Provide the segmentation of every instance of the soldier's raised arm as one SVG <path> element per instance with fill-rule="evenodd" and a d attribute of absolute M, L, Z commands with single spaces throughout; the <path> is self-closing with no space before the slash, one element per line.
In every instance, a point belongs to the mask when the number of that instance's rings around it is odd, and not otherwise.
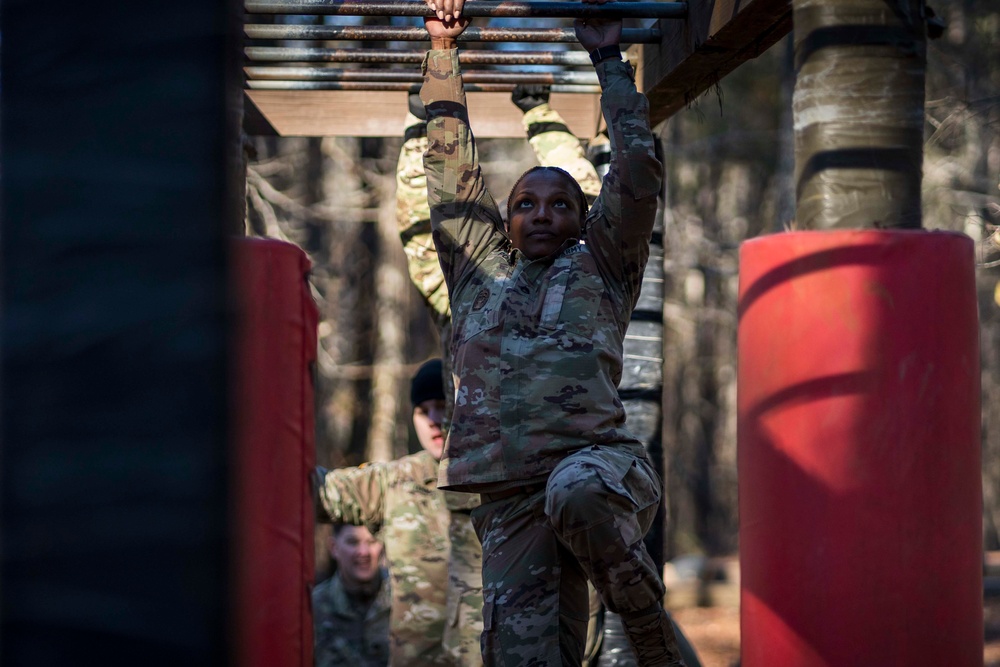
<path fill-rule="evenodd" d="M 443 21 L 437 17 L 425 17 L 425 25 L 431 37 L 431 45 L 423 64 L 424 81 L 420 94 L 426 111 L 428 147 L 424 157 L 428 201 L 434 240 L 444 277 L 448 285 L 453 308 L 457 300 L 456 291 L 476 270 L 484 256 L 505 242 L 501 219 L 495 203 L 486 189 L 480 168 L 477 148 L 470 124 L 458 53 L 458 37 L 468 25 L 468 20 L 461 17 Z M 462 10 L 460 0 L 427 0 L 438 13 L 449 17 Z"/>

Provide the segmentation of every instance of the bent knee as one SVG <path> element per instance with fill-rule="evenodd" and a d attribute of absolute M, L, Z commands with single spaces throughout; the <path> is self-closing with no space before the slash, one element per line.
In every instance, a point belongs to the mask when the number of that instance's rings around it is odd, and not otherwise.
<path fill-rule="evenodd" d="M 612 518 L 608 505 L 607 491 L 595 471 L 584 465 L 573 465 L 564 468 L 550 478 L 546 491 L 545 513 L 555 530 L 561 534 L 570 534 L 587 529 Z"/>

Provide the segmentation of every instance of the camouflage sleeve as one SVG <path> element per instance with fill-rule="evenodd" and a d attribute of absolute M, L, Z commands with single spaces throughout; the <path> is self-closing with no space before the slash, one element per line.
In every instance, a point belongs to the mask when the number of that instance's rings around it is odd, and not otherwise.
<path fill-rule="evenodd" d="M 593 203 L 601 190 L 601 181 L 594 166 L 587 158 L 578 138 L 572 134 L 561 115 L 546 102 L 525 112 L 522 120 L 529 142 L 541 166 L 555 166 L 564 169 L 578 181 L 589 202 Z"/>
<path fill-rule="evenodd" d="M 385 497 L 389 482 L 389 467 L 383 463 L 374 463 L 352 468 L 343 468 L 326 471 L 318 490 L 318 518 L 326 522 L 345 523 L 356 525 L 377 526 L 383 522 L 385 511 Z"/>
<path fill-rule="evenodd" d="M 450 308 L 447 290 L 432 238 L 427 193 L 427 184 L 423 163 L 423 155 L 427 147 L 427 137 L 413 137 L 406 140 L 401 149 L 397 164 L 396 181 L 397 224 L 407 261 L 408 270 L 411 280 L 422 296 L 438 329 L 444 328 L 450 319 Z"/>
<path fill-rule="evenodd" d="M 598 64 L 596 69 L 603 91 L 601 102 L 611 144 L 611 162 L 599 196 L 588 217 L 587 241 L 604 274 L 623 290 L 622 297 L 628 308 L 633 307 L 638 297 L 643 272 L 649 253 L 649 245 L 661 184 L 661 165 L 655 154 L 655 139 L 649 126 L 648 101 L 635 87 L 632 67 L 625 61 L 608 60 Z"/>
<path fill-rule="evenodd" d="M 444 50 L 429 50 L 423 62 L 424 82 L 420 92 L 427 111 L 428 149 L 424 156 L 427 190 L 434 241 L 443 273 L 453 299 L 463 278 L 471 276 L 485 255 L 506 241 L 497 207 L 484 185 L 474 138 L 470 126 L 457 49 Z"/>

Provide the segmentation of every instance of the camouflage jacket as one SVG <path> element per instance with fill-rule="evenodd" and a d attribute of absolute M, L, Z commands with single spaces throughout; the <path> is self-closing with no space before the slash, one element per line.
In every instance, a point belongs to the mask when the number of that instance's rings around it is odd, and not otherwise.
<path fill-rule="evenodd" d="M 319 490 L 319 501 L 327 521 L 366 525 L 378 532 L 383 542 L 392 584 L 392 606 L 390 626 L 390 666 L 405 667 L 448 664 L 442 645 L 446 619 L 447 562 L 450 546 L 448 529 L 450 514 L 444 503 L 444 493 L 436 488 L 438 463 L 429 453 L 421 452 L 389 462 L 367 464 L 359 467 L 325 471 Z"/>
<path fill-rule="evenodd" d="M 411 280 L 423 298 L 434 322 L 441 332 L 443 342 L 447 343 L 450 323 L 450 307 L 447 290 L 432 239 L 423 156 L 427 146 L 426 137 L 421 136 L 407 139 L 402 148 L 396 170 L 397 203 L 396 218 Z M 522 120 L 526 135 L 539 163 L 544 166 L 557 166 L 567 171 L 577 180 L 591 204 L 600 192 L 601 183 L 593 164 L 587 159 L 578 138 L 571 133 L 560 114 L 546 102 L 524 113 Z"/>
<path fill-rule="evenodd" d="M 648 121 L 648 102 L 636 89 L 628 63 L 605 61 L 595 67 L 602 86 L 602 109 L 609 126 L 612 151 L 611 168 L 588 215 L 582 240 L 571 239 L 551 257 L 530 261 L 512 249 L 494 200 L 484 185 L 475 144 L 469 124 L 457 54 L 456 50 L 429 51 L 424 61 L 424 82 L 420 93 L 428 112 L 428 147 L 425 164 L 433 237 L 450 295 L 452 318 L 452 357 L 455 380 L 455 408 L 439 476 L 440 486 L 468 491 L 498 490 L 514 483 L 544 478 L 566 454 L 592 444 L 626 446 L 642 456 L 643 447 L 625 427 L 625 412 L 616 390 L 622 373 L 624 334 L 640 290 L 659 193 L 661 171 Z"/>
<path fill-rule="evenodd" d="M 389 656 L 389 630 L 391 599 L 391 588 L 385 572 L 380 572 L 381 585 L 375 599 L 369 608 L 363 612 L 354 607 L 344 588 L 342 579 L 338 574 L 316 585 L 312 594 L 316 667 L 386 667 Z"/>
<path fill-rule="evenodd" d="M 432 240 L 423 155 L 427 147 L 426 133 L 405 139 L 396 170 L 397 204 L 396 218 L 411 280 L 424 299 L 433 320 L 439 328 L 441 340 L 445 345 L 445 360 L 450 378 L 449 347 L 450 339 L 450 305 L 443 275 Z M 566 170 L 579 182 L 591 204 L 600 192 L 600 180 L 593 165 L 586 157 L 579 139 L 571 133 L 560 114 L 545 103 L 526 112 L 522 119 L 526 135 L 539 163 L 546 166 L 557 166 Z M 478 495 L 446 491 L 446 502 L 450 510 L 467 510 L 479 505 Z M 448 414 L 451 414 L 453 392 L 448 391 Z"/>

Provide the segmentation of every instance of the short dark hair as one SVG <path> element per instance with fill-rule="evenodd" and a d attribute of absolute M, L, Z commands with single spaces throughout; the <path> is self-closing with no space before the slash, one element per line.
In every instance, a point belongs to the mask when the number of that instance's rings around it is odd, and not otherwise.
<path fill-rule="evenodd" d="M 555 172 L 564 176 L 570 182 L 577 197 L 581 212 L 580 222 L 582 227 L 585 220 L 588 209 L 587 199 L 580 185 L 574 177 L 565 170 L 561 168 L 553 166 L 535 166 L 525 171 L 517 180 L 512 187 L 508 196 L 506 208 L 507 212 L 507 224 L 509 227 L 514 197 L 513 196 L 515 191 L 521 183 L 528 175 L 542 170 Z"/>
<path fill-rule="evenodd" d="M 339 522 L 332 524 L 332 533 L 333 537 L 338 537 L 342 533 L 345 528 L 350 527 L 354 527 L 354 524 Z"/>

